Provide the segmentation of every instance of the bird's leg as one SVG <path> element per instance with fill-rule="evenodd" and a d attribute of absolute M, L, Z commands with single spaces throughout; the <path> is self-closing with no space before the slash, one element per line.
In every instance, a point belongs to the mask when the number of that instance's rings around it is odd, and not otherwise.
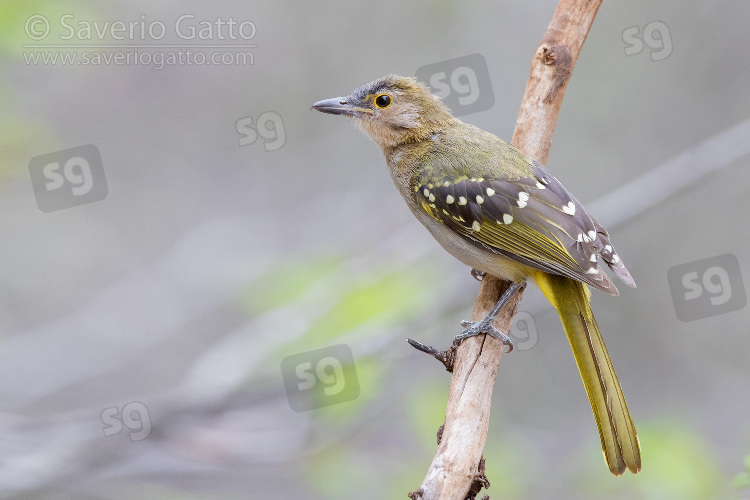
<path fill-rule="evenodd" d="M 486 272 L 475 269 L 477 268 L 472 268 L 471 270 L 471 274 L 476 280 L 481 282 L 483 278 L 486 274 Z"/>
<path fill-rule="evenodd" d="M 455 337 L 452 345 L 447 351 L 441 351 L 432 347 L 410 339 L 407 340 L 411 346 L 430 355 L 442 363 L 445 367 L 447 371 L 452 372 L 455 359 L 455 354 L 457 349 L 461 342 L 467 338 L 484 333 L 499 339 L 506 345 L 510 346 L 509 352 L 514 348 L 510 338 L 495 328 L 492 324 L 499 313 L 512 297 L 517 292 L 525 287 L 526 281 L 522 282 L 513 282 L 509 288 L 505 291 L 488 315 L 482 320 L 477 322 L 465 321 L 461 322 L 462 326 L 466 327 L 461 334 Z M 480 273 L 480 272 L 472 269 L 472 276 L 475 272 Z"/>
<path fill-rule="evenodd" d="M 511 338 L 494 327 L 493 323 L 500 311 L 518 291 L 525 287 L 526 281 L 520 282 L 513 282 L 509 288 L 505 291 L 493 308 L 484 319 L 475 322 L 463 320 L 460 324 L 466 328 L 458 335 L 454 339 L 454 345 L 458 345 L 467 338 L 481 334 L 487 334 L 500 340 L 506 345 L 510 346 L 509 353 L 513 348 L 513 344 Z"/>

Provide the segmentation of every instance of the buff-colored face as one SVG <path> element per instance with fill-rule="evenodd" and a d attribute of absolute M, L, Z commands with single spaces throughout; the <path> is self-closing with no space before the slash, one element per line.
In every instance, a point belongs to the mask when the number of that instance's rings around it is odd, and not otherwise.
<path fill-rule="evenodd" d="M 384 147 L 404 142 L 419 132 L 429 120 L 430 115 L 437 112 L 450 116 L 448 111 L 437 98 L 431 94 L 427 88 L 412 78 L 388 76 L 363 85 L 347 96 L 320 101 L 314 104 L 313 108 L 326 113 L 348 116 L 376 142 Z"/>

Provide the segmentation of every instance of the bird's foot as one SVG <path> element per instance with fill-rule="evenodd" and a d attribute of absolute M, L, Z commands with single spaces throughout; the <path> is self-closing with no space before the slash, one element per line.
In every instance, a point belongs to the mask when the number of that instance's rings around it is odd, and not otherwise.
<path fill-rule="evenodd" d="M 486 334 L 496 338 L 509 347 L 508 353 L 513 350 L 513 343 L 510 337 L 500 331 L 491 324 L 496 318 L 488 316 L 482 320 L 476 322 L 464 320 L 460 324 L 466 328 L 458 335 L 454 339 L 454 345 L 456 346 L 460 345 L 462 341 L 473 336 L 482 334 Z"/>
<path fill-rule="evenodd" d="M 481 282 L 483 278 L 486 274 L 486 272 L 477 270 L 476 268 L 472 268 L 471 270 L 471 274 L 474 279 Z"/>
<path fill-rule="evenodd" d="M 465 327 L 461 334 L 457 335 L 454 339 L 453 345 L 457 347 L 467 338 L 481 334 L 487 334 L 500 340 L 504 344 L 509 346 L 508 352 L 513 351 L 513 343 L 509 336 L 504 333 L 499 331 L 493 324 L 500 311 L 517 292 L 525 287 L 525 281 L 523 282 L 514 282 L 503 294 L 493 308 L 484 319 L 477 321 L 462 321 L 461 325 Z"/>
<path fill-rule="evenodd" d="M 481 334 L 487 334 L 499 339 L 506 345 L 510 346 L 509 353 L 513 348 L 513 343 L 509 337 L 494 327 L 493 323 L 502 308 L 517 292 L 525 287 L 526 283 L 524 281 L 519 283 L 515 282 L 504 292 L 493 308 L 483 320 L 475 322 L 467 321 L 460 322 L 465 328 L 462 333 L 456 336 L 451 347 L 444 351 L 439 350 L 411 339 L 407 339 L 408 343 L 413 347 L 432 356 L 443 364 L 448 372 L 452 372 L 454 367 L 456 352 L 462 341 L 470 337 Z"/>

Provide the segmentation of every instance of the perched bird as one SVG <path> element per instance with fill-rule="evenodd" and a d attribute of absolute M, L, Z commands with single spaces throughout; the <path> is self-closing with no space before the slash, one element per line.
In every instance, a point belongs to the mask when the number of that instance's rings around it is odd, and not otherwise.
<path fill-rule="evenodd" d="M 627 469 L 634 473 L 642 469 L 639 442 L 624 396 L 591 309 L 588 285 L 613 295 L 619 295 L 615 285 L 598 265 L 599 257 L 626 284 L 635 287 L 635 283 L 611 244 L 608 234 L 546 168 L 510 144 L 489 133 L 453 117 L 448 108 L 421 83 L 412 78 L 390 75 L 361 86 L 347 96 L 317 101 L 312 108 L 326 113 L 347 116 L 381 147 L 394 182 L 412 212 L 448 252 L 473 269 L 513 282 L 515 291 L 529 278 L 533 279 L 558 312 L 574 354 L 597 424 L 606 463 L 613 474 L 620 475 Z M 458 337 L 490 332 L 486 322 Z"/>

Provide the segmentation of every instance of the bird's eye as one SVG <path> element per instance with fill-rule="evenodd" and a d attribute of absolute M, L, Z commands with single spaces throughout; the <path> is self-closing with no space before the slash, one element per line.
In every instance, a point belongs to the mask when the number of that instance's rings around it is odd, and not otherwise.
<path fill-rule="evenodd" d="M 380 94 L 375 98 L 374 102 L 377 108 L 385 108 L 389 106 L 392 102 L 390 95 L 386 94 Z"/>

